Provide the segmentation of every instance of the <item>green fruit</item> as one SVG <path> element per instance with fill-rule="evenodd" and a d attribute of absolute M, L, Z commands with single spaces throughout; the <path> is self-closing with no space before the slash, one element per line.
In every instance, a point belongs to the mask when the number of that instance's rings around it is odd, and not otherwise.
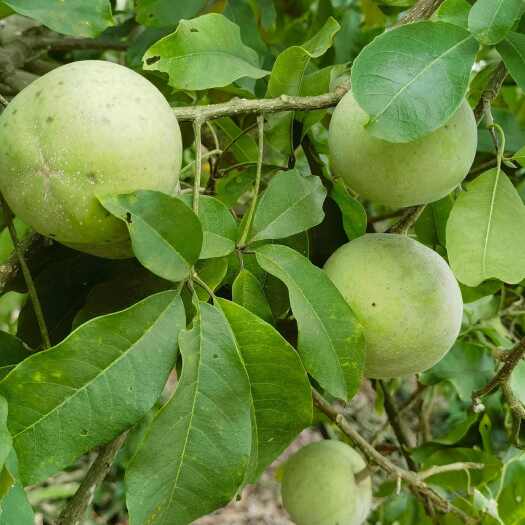
<path fill-rule="evenodd" d="M 282 482 L 282 495 L 284 506 L 297 525 L 361 525 L 365 520 L 370 510 L 372 495 L 371 481 L 369 475 L 357 483 L 354 474 L 363 470 L 367 466 L 360 455 L 349 446 L 339 441 L 326 440 L 305 446 L 292 456 L 285 464 Z"/>
<path fill-rule="evenodd" d="M 391 378 L 424 371 L 442 359 L 454 343 L 460 331 L 463 307 L 461 292 L 454 276 L 448 265 L 437 253 L 418 242 L 404 235 L 388 234 L 367 234 L 340 247 L 326 262 L 325 271 L 348 302 L 363 326 L 366 343 L 365 376 L 373 378 Z"/>
<path fill-rule="evenodd" d="M 391 143 L 377 138 L 368 133 L 365 126 L 369 119 L 368 115 L 361 109 L 351 93 L 347 93 L 338 104 L 332 117 L 329 133 L 329 145 L 331 166 L 335 174 L 343 178 L 350 188 L 366 199 L 393 207 L 402 207 L 427 203 L 438 200 L 452 191 L 466 176 L 475 157 L 477 144 L 477 130 L 475 118 L 469 104 L 465 100 L 447 124 L 426 136 L 410 143 Z"/>
<path fill-rule="evenodd" d="M 0 188 L 14 213 L 40 233 L 78 250 L 112 259 L 132 256 L 127 230 L 123 222 L 110 215 L 98 202 L 96 196 L 131 192 L 141 189 L 156 190 L 171 194 L 176 190 L 182 157 L 180 129 L 172 110 L 160 92 L 146 79 L 129 69 L 113 63 L 101 61 L 79 61 L 57 68 L 34 82 L 14 98 L 0 118 Z"/>

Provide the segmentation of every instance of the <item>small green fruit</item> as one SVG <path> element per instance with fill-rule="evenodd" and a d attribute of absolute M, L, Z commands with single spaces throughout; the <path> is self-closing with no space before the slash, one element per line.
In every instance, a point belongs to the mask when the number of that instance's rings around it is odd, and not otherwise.
<path fill-rule="evenodd" d="M 370 510 L 372 499 L 371 481 L 369 475 L 357 483 L 354 474 L 363 470 L 367 466 L 360 455 L 349 446 L 339 441 L 327 440 L 310 444 L 301 449 L 286 462 L 282 482 L 282 495 L 284 506 L 297 525 L 361 525 L 365 520 Z"/>
<path fill-rule="evenodd" d="M 363 325 L 366 343 L 365 376 L 373 378 L 391 378 L 424 371 L 442 359 L 452 346 L 460 331 L 463 308 L 462 296 L 454 275 L 442 257 L 429 248 L 405 235 L 387 234 L 367 234 L 340 247 L 326 262 L 325 271 L 348 302 Z"/>
<path fill-rule="evenodd" d="M 329 145 L 331 166 L 335 174 L 343 178 L 350 188 L 366 199 L 393 207 L 403 207 L 436 201 L 448 194 L 465 178 L 475 157 L 477 145 L 477 125 L 472 111 L 466 100 L 445 126 L 413 142 L 407 143 L 391 143 L 377 138 L 368 133 L 365 126 L 369 119 L 368 115 L 361 109 L 351 93 L 347 93 L 338 104 L 332 116 L 329 133 Z"/>
<path fill-rule="evenodd" d="M 141 189 L 157 190 L 172 194 L 176 189 L 182 156 L 182 146 L 179 126 L 172 110 L 162 94 L 147 80 L 128 68 L 105 61 L 79 61 L 60 67 L 38 79 L 17 95 L 0 117 L 0 188 L 14 213 L 40 233 L 81 251 L 109 258 L 128 257 L 132 255 L 127 231 L 124 223 L 110 215 L 98 202 L 96 196 L 131 192 Z"/>

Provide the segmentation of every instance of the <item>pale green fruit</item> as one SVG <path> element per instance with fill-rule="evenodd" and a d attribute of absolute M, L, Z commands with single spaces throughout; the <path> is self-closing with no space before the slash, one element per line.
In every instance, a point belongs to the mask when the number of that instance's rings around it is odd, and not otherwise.
<path fill-rule="evenodd" d="M 343 178 L 350 188 L 366 199 L 393 207 L 403 207 L 427 203 L 438 200 L 452 191 L 466 176 L 474 160 L 477 144 L 477 130 L 475 118 L 469 104 L 465 100 L 447 124 L 426 136 L 410 143 L 391 143 L 372 136 L 364 127 L 370 118 L 359 106 L 351 93 L 347 93 L 338 104 L 332 116 L 329 133 L 329 145 L 331 166 L 335 174 Z"/>
<path fill-rule="evenodd" d="M 357 483 L 354 474 L 363 470 L 367 466 L 359 454 L 349 446 L 339 441 L 326 440 L 307 445 L 294 454 L 285 464 L 282 482 L 282 496 L 284 506 L 297 525 L 361 525 L 365 520 L 370 510 L 372 499 L 372 489 L 370 475 Z"/>
<path fill-rule="evenodd" d="M 405 235 L 387 234 L 367 234 L 340 247 L 326 262 L 325 271 L 350 305 L 363 326 L 366 344 L 365 376 L 373 378 L 392 378 L 420 372 L 429 368 L 442 359 L 455 342 L 461 327 L 463 304 L 460 289 L 452 272 L 442 257 L 429 248 Z"/>
<path fill-rule="evenodd" d="M 57 68 L 29 85 L 8 106 L 0 118 L 0 188 L 16 215 L 40 233 L 81 251 L 109 258 L 128 257 L 132 255 L 126 228 L 123 222 L 110 215 L 97 201 L 96 195 L 128 193 L 141 189 L 156 190 L 171 194 L 176 190 L 182 157 L 182 146 L 179 126 L 172 110 L 162 94 L 146 79 L 129 69 L 113 63 L 101 61 L 79 61 Z"/>

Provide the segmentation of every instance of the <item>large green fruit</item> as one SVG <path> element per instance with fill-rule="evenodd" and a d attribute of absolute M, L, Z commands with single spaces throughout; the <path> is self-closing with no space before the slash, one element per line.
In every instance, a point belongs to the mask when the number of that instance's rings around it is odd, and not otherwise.
<path fill-rule="evenodd" d="M 391 143 L 372 136 L 364 127 L 370 118 L 359 106 L 351 93 L 347 93 L 338 104 L 332 116 L 329 133 L 330 162 L 334 173 L 344 179 L 350 188 L 364 198 L 393 207 L 402 207 L 427 203 L 438 200 L 452 191 L 467 175 L 475 156 L 477 144 L 477 130 L 475 118 L 466 100 L 446 125 L 426 136 L 410 143 Z"/>
<path fill-rule="evenodd" d="M 357 483 L 354 474 L 363 470 L 367 466 L 360 455 L 349 446 L 339 441 L 326 440 L 310 444 L 301 449 L 286 462 L 282 482 L 282 496 L 284 505 L 296 525 L 361 525 L 369 514 L 372 498 L 371 478 L 367 476 Z"/>
<path fill-rule="evenodd" d="M 157 190 L 172 194 L 176 189 L 182 156 L 180 129 L 173 112 L 161 93 L 146 79 L 129 69 L 113 63 L 101 61 L 81 61 L 59 67 L 34 82 L 14 98 L 0 118 L 0 188 L 14 213 L 40 233 L 78 250 L 100 256 L 114 258 L 132 256 L 126 226 L 105 211 L 96 199 L 96 195 L 132 192 L 141 189 Z"/>
<path fill-rule="evenodd" d="M 439 361 L 449 350 L 459 334 L 462 318 L 463 305 L 461 293 L 455 277 L 447 264 L 437 253 L 405 235 L 387 234 L 367 234 L 340 247 L 327 261 L 325 267 L 326 272 L 348 302 L 363 326 L 366 343 L 365 376 L 373 378 L 391 378 L 424 371 Z"/>

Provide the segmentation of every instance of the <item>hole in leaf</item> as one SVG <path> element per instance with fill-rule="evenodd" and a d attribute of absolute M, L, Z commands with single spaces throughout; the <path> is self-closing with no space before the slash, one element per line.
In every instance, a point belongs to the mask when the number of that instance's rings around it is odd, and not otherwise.
<path fill-rule="evenodd" d="M 155 56 L 146 59 L 146 63 L 149 65 L 153 64 L 159 61 L 160 60 L 160 56 Z"/>
<path fill-rule="evenodd" d="M 129 224 L 133 223 L 132 222 L 132 217 L 130 212 L 126 212 L 126 222 Z"/>

